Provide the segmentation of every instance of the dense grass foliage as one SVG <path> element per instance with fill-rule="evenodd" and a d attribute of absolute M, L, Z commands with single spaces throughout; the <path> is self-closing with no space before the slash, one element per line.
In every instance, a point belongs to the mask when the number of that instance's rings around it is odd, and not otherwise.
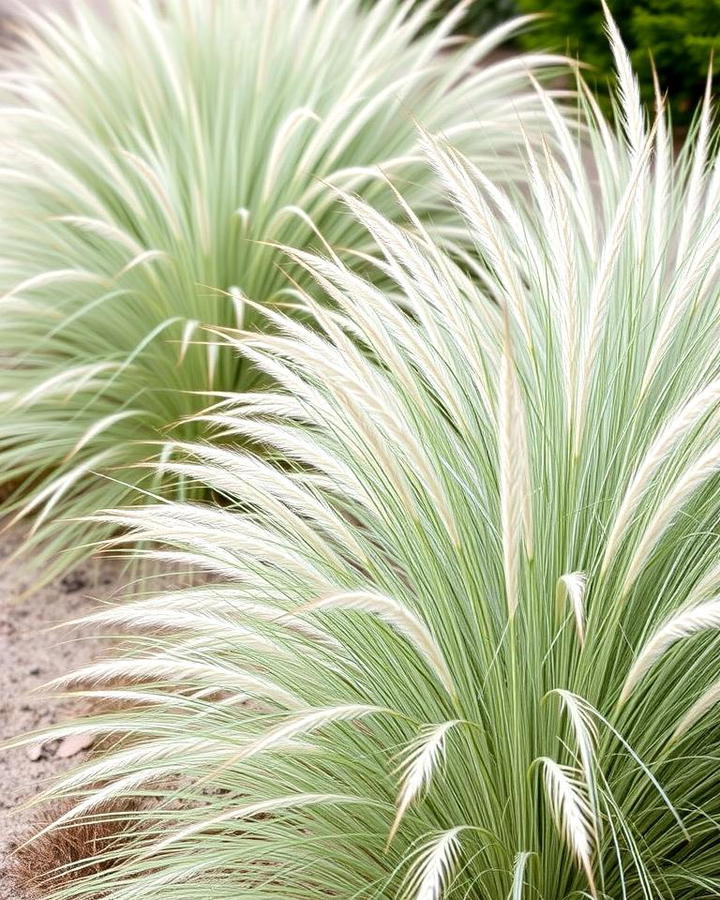
<path fill-rule="evenodd" d="M 631 58 L 639 77 L 644 100 L 651 106 L 654 98 L 653 65 L 657 70 L 662 88 L 670 93 L 674 124 L 688 125 L 696 106 L 698 96 L 702 91 L 711 60 L 720 47 L 720 0 L 607 0 L 631 53 Z M 605 38 L 601 5 L 597 0 L 516 0 L 516 10 L 528 13 L 548 13 L 522 40 L 527 47 L 556 47 L 578 56 L 593 67 L 590 76 L 602 91 L 611 80 L 613 60 Z"/>
<path fill-rule="evenodd" d="M 177 900 L 349 897 L 473 900 L 707 898 L 718 894 L 720 606 L 720 478 L 720 163 L 708 154 L 710 103 L 680 160 L 674 160 L 664 112 L 647 128 L 630 67 L 615 36 L 624 133 L 611 135 L 589 99 L 584 111 L 594 152 L 590 162 L 554 114 L 555 150 L 527 151 L 527 190 L 502 189 L 445 142 L 424 136 L 427 155 L 463 217 L 485 275 L 475 287 L 402 203 L 407 229 L 353 196 L 346 203 L 377 245 L 377 267 L 402 298 L 404 307 L 332 256 L 287 251 L 336 306 L 332 313 L 306 293 L 304 303 L 318 331 L 268 309 L 272 334 L 228 334 L 242 358 L 274 378 L 275 391 L 220 399 L 203 420 L 240 446 L 188 445 L 189 460 L 167 466 L 178 479 L 197 479 L 229 500 L 223 506 L 170 502 L 126 509 L 109 517 L 167 562 L 213 572 L 214 581 L 108 608 L 92 619 L 96 627 L 131 635 L 117 656 L 55 682 L 56 686 L 121 703 L 120 710 L 49 732 L 110 731 L 117 745 L 63 778 L 48 794 L 77 804 L 56 822 L 56 830 L 103 818 L 104 803 L 155 800 L 101 856 L 110 867 L 96 875 L 98 859 L 68 887 L 47 890 L 47 897 Z M 276 456 L 267 461 L 241 448 L 247 439 Z"/>
<path fill-rule="evenodd" d="M 33 545 L 40 548 L 52 574 L 72 559 L 59 551 L 82 544 L 88 532 L 74 517 L 125 501 L 133 484 L 158 489 L 135 464 L 155 455 L 163 438 L 197 439 L 202 430 L 186 421 L 209 402 L 204 392 L 251 388 L 254 370 L 201 333 L 200 324 L 254 328 L 258 316 L 244 298 L 263 304 L 293 304 L 291 284 L 269 242 L 288 242 L 298 247 L 321 247 L 317 234 L 347 253 L 368 249 L 367 236 L 337 204 L 332 188 L 353 189 L 392 216 L 391 196 L 379 174 L 392 175 L 422 217 L 431 219 L 439 241 L 455 239 L 432 178 L 418 161 L 415 118 L 459 141 L 486 168 L 511 177 L 521 136 L 517 115 L 527 112 L 526 126 L 533 134 L 544 113 L 527 75 L 557 64 L 557 58 L 534 56 L 481 68 L 477 64 L 519 24 L 507 25 L 470 44 L 448 46 L 462 8 L 426 29 L 437 5 L 382 0 L 370 10 L 358 0 L 166 0 L 117 0 L 109 19 L 97 18 L 89 2 L 80 2 L 75 20 L 35 17 L 16 71 L 5 73 L 0 152 L 0 295 L 0 481 L 17 487 L 5 509 L 34 517 Z"/>

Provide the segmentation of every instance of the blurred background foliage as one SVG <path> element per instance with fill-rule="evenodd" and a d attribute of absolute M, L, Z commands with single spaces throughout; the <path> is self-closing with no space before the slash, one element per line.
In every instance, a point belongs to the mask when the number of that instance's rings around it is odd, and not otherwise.
<path fill-rule="evenodd" d="M 608 0 L 610 8 L 618 24 L 640 78 L 644 98 L 651 105 L 654 101 L 651 58 L 657 69 L 662 90 L 669 93 L 675 125 L 684 125 L 688 123 L 702 96 L 711 56 L 720 50 L 720 0 Z M 601 0 L 475 0 L 470 6 L 460 29 L 464 32 L 479 33 L 517 14 L 530 13 L 547 13 L 536 25 L 525 33 L 522 43 L 526 49 L 548 49 L 564 51 L 590 64 L 594 68 L 585 75 L 592 86 L 602 91 L 612 73 L 612 61 L 603 26 Z M 445 0 L 440 7 L 445 13 L 457 5 L 458 0 Z M 716 87 L 720 82 L 716 74 L 714 81 Z"/>
<path fill-rule="evenodd" d="M 487 30 L 510 19 L 518 14 L 517 0 L 475 0 L 470 5 L 467 13 L 463 21 L 461 30 L 464 32 L 477 34 Z M 445 14 L 457 6 L 460 0 L 443 0 L 438 7 L 438 14 Z"/>

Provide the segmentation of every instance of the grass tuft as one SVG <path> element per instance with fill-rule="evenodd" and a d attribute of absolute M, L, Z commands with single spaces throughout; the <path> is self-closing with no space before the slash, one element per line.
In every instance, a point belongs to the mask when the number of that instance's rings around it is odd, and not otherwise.
<path fill-rule="evenodd" d="M 73 563 L 101 533 L 81 521 L 82 516 L 142 496 L 135 488 L 188 498 L 199 491 L 195 484 L 140 465 L 150 459 L 174 459 L 173 441 L 199 440 L 207 430 L 197 415 L 217 392 L 258 389 L 264 384 L 250 360 L 238 360 L 206 326 L 254 329 L 263 322 L 256 307 L 290 308 L 298 303 L 295 281 L 275 243 L 316 250 L 330 244 L 347 260 L 372 249 L 365 233 L 336 200 L 337 188 L 357 192 L 392 217 L 396 212 L 385 178 L 394 179 L 441 242 L 455 243 L 458 229 L 434 179 L 420 159 L 415 122 L 452 137 L 479 162 L 504 178 L 519 172 L 520 113 L 528 113 L 524 128 L 536 137 L 545 113 L 527 74 L 558 71 L 559 57 L 536 55 L 486 64 L 493 50 L 524 21 L 501 26 L 478 40 L 459 44 L 452 33 L 462 9 L 435 21 L 432 2 L 416 5 L 384 0 L 369 8 L 359 0 L 167 0 L 116 0 L 105 19 L 81 0 L 71 21 L 57 15 L 33 14 L 17 64 L 2 76 L 3 118 L 0 158 L 0 296 L 3 310 L 0 355 L 0 483 L 14 485 L 3 511 L 33 520 L 27 546 L 47 579 Z"/>

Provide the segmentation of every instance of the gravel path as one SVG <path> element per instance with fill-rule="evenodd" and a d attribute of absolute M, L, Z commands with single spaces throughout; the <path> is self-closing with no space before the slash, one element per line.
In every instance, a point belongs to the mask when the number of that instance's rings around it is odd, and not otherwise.
<path fill-rule="evenodd" d="M 31 592 L 32 580 L 21 567 L 12 564 L 5 571 L 2 566 L 21 540 L 21 533 L 16 532 L 0 536 L 0 742 L 61 720 L 72 708 L 37 694 L 37 689 L 50 679 L 84 664 L 101 651 L 100 642 L 93 640 L 71 640 L 65 629 L 51 630 L 52 626 L 82 615 L 91 610 L 97 601 L 108 598 L 124 584 L 124 577 L 119 563 L 109 560 L 91 563 L 72 572 L 39 591 Z M 24 815 L 15 808 L 38 792 L 49 778 L 77 763 L 81 755 L 63 759 L 61 746 L 56 742 L 44 747 L 21 748 L 0 753 L 0 900 L 21 900 L 6 873 L 7 863 L 23 829 Z"/>

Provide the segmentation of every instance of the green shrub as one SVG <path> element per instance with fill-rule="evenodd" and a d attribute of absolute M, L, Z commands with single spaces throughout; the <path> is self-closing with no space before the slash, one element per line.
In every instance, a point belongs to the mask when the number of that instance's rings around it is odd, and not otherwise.
<path fill-rule="evenodd" d="M 720 47 L 720 0 L 609 0 L 609 5 L 631 52 L 632 61 L 640 77 L 644 100 L 651 106 L 654 102 L 652 59 L 658 72 L 661 89 L 670 92 L 674 121 L 680 124 L 688 122 L 702 95 L 712 54 Z M 611 78 L 612 59 L 605 38 L 600 0 L 517 0 L 518 7 L 524 12 L 546 12 L 550 15 L 526 34 L 525 41 L 529 47 L 553 46 L 578 57 L 595 68 L 589 77 L 602 86 Z"/>
<path fill-rule="evenodd" d="M 91 533 L 76 517 L 136 496 L 132 485 L 158 491 L 163 477 L 150 481 L 141 463 L 157 453 L 157 441 L 198 439 L 203 431 L 190 418 L 208 403 L 208 392 L 258 387 L 253 369 L 223 350 L 201 325 L 255 327 L 255 304 L 291 304 L 293 289 L 271 242 L 320 247 L 317 232 L 342 252 L 358 254 L 369 246 L 366 236 L 336 202 L 333 187 L 356 191 L 392 214 L 391 194 L 383 180 L 391 174 L 439 235 L 449 223 L 432 179 L 417 160 L 416 120 L 455 137 L 481 163 L 511 178 L 519 143 L 518 110 L 536 111 L 530 129 L 541 126 L 542 109 L 521 60 L 480 71 L 475 66 L 509 31 L 505 28 L 472 45 L 441 53 L 459 13 L 426 30 L 430 12 L 387 0 L 366 11 L 359 0 L 166 0 L 131 0 L 115 4 L 111 20 L 99 19 L 88 3 L 80 2 L 76 21 L 37 17 L 17 68 L 2 81 L 7 97 L 0 150 L 0 296 L 0 482 L 20 483 L 4 510 L 35 518 L 30 546 L 41 550 L 47 577 L 70 563 Z M 531 63 L 537 72 L 558 62 L 549 58 Z"/>
<path fill-rule="evenodd" d="M 458 26 L 458 31 L 463 33 L 480 34 L 487 29 L 509 20 L 518 13 L 516 0 L 471 0 L 467 5 L 467 11 Z M 458 0 L 442 0 L 438 5 L 438 12 L 446 14 L 457 8 L 459 4 Z"/>
<path fill-rule="evenodd" d="M 53 828 L 97 821 L 106 834 L 104 803 L 157 803 L 128 820 L 121 842 L 111 844 L 66 889 L 46 890 L 49 899 L 175 900 L 369 898 L 440 900 L 706 899 L 720 892 L 719 838 L 720 553 L 720 162 L 707 152 L 708 107 L 697 137 L 676 163 L 665 121 L 646 131 L 632 78 L 618 45 L 625 133 L 620 143 L 589 110 L 590 161 L 558 118 L 546 166 L 530 155 L 527 191 L 504 191 L 444 142 L 427 137 L 425 149 L 477 245 L 482 287 L 474 286 L 428 234 L 412 234 L 356 198 L 347 203 L 378 245 L 380 265 L 406 306 L 329 256 L 288 251 L 337 305 L 332 314 L 305 297 L 319 332 L 269 310 L 273 334 L 230 337 L 244 359 L 271 373 L 279 385 L 259 405 L 254 394 L 225 398 L 205 416 L 220 431 L 273 448 L 277 461 L 208 445 L 189 447 L 193 460 L 169 467 L 178 477 L 198 479 L 228 498 L 225 506 L 167 503 L 126 510 L 109 518 L 172 562 L 192 563 L 216 575 L 215 583 L 106 608 L 93 619 L 97 627 L 130 630 L 121 654 L 58 681 L 127 707 L 45 735 L 109 731 L 120 743 L 63 778 L 50 794 L 74 805 Z"/>

